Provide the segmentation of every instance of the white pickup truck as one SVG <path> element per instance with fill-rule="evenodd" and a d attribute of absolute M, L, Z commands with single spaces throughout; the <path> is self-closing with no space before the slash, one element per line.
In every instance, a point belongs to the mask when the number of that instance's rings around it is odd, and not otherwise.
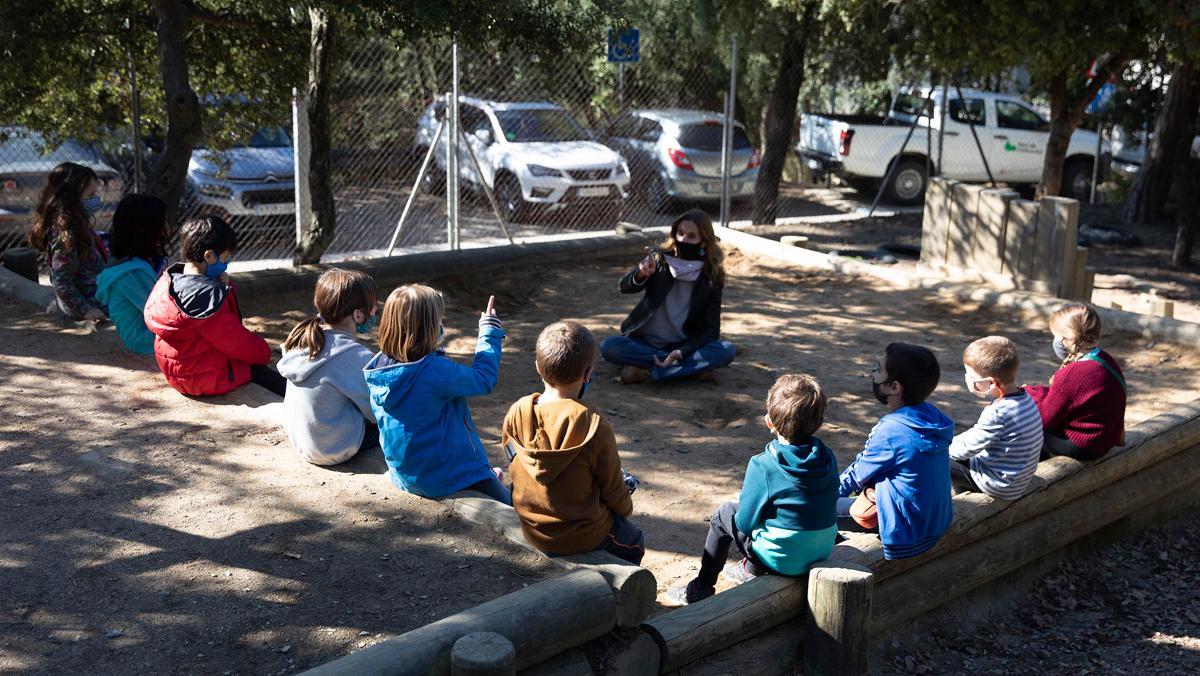
<path fill-rule="evenodd" d="M 964 181 L 988 181 L 988 174 L 971 131 L 972 123 L 992 175 L 996 181 L 1018 186 L 1035 184 L 1041 181 L 1043 159 L 1049 135 L 1049 123 L 1027 101 L 1015 96 L 971 89 L 949 90 L 949 106 L 943 119 L 944 89 L 912 86 L 898 91 L 887 117 L 827 114 L 801 114 L 797 152 L 801 162 L 819 176 L 835 172 L 857 188 L 873 191 L 896 163 L 885 191 L 889 200 L 903 205 L 921 202 L 931 166 L 939 160 L 939 142 L 945 143 L 941 156 L 943 176 Z M 1089 193 L 1097 145 L 1096 133 L 1078 129 L 1071 137 L 1064 165 L 1063 195 L 1085 200 Z M 1105 170 L 1110 151 L 1107 141 L 1101 146 L 1101 168 Z M 907 144 L 903 142 L 915 117 L 918 121 Z M 927 96 L 933 100 L 932 116 L 927 115 Z"/>

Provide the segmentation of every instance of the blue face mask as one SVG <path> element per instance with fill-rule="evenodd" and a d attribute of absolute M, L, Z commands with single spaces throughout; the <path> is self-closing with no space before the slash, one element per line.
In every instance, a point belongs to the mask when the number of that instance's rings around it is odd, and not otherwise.
<path fill-rule="evenodd" d="M 355 329 L 358 334 L 367 334 L 377 325 L 378 315 L 369 315 L 366 321 L 362 323 L 356 323 Z"/>
<path fill-rule="evenodd" d="M 227 271 L 228 262 L 218 257 L 216 262 L 207 264 L 206 273 L 207 277 L 215 279 Z"/>
<path fill-rule="evenodd" d="M 1070 356 L 1070 352 L 1060 338 L 1055 337 L 1052 344 L 1052 348 L 1056 357 L 1061 360 L 1065 360 Z"/>
<path fill-rule="evenodd" d="M 583 398 L 587 391 L 591 381 L 590 375 L 583 383 L 579 392 L 576 398 L 581 399 Z"/>
<path fill-rule="evenodd" d="M 81 202 L 81 206 L 87 215 L 91 216 L 98 212 L 102 205 L 102 201 L 99 195 L 94 195 L 86 199 Z"/>

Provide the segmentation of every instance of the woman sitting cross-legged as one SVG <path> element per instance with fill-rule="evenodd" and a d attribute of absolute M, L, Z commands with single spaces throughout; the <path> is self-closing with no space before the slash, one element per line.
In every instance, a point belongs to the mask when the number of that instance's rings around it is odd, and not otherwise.
<path fill-rule="evenodd" d="M 606 338 L 601 345 L 602 356 L 609 362 L 623 367 L 620 380 L 626 384 L 642 382 L 648 378 L 661 381 L 690 376 L 711 377 L 711 370 L 732 363 L 737 350 L 731 343 L 720 339 L 720 314 L 725 278 L 722 252 L 707 214 L 699 210 L 691 210 L 678 217 L 672 225 L 669 239 L 620 279 L 619 288 L 622 293 L 643 293 L 642 299 L 621 325 L 621 335 Z"/>

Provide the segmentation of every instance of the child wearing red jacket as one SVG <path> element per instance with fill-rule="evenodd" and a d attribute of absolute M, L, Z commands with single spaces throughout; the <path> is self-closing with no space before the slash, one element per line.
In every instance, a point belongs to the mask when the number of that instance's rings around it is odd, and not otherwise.
<path fill-rule="evenodd" d="M 267 365 L 272 357 L 267 341 L 243 326 L 234 288 L 225 271 L 228 261 L 236 247 L 236 235 L 230 226 L 218 217 L 208 216 L 189 220 L 183 227 L 180 246 L 182 262 L 171 266 L 160 276 L 145 306 L 145 324 L 155 336 L 154 351 L 159 366 L 170 385 L 182 393 L 192 395 L 221 395 L 252 381 L 283 397 L 287 381 Z"/>
<path fill-rule="evenodd" d="M 1122 371 L 1115 358 L 1099 348 L 1101 329 L 1099 316 L 1091 306 L 1071 303 L 1052 314 L 1049 324 L 1054 337 L 1053 348 L 1057 357 L 1063 360 L 1063 366 L 1051 377 L 1049 386 L 1029 386 L 1025 388 L 1039 408 L 1044 428 L 1044 444 L 1040 459 L 1063 455 L 1083 461 L 1098 459 L 1115 446 L 1124 444 L 1124 422 L 1126 403 L 1126 382 Z"/>

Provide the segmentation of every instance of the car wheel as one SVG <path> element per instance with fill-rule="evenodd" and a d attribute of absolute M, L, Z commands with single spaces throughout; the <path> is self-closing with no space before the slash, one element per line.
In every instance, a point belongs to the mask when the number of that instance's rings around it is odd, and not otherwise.
<path fill-rule="evenodd" d="M 524 198 L 519 182 L 514 176 L 506 174 L 499 177 L 495 191 L 495 195 L 500 208 L 507 222 L 512 223 L 523 222 L 527 220 L 531 211 L 531 206 Z"/>
<path fill-rule="evenodd" d="M 926 185 L 927 177 L 927 167 L 925 161 L 910 158 L 900 160 L 895 167 L 886 191 L 886 195 L 890 201 L 902 205 L 914 205 L 921 202 Z"/>
<path fill-rule="evenodd" d="M 1064 196 L 1085 202 L 1090 199 L 1092 173 L 1092 164 L 1091 160 L 1078 159 L 1067 163 L 1063 173 L 1060 193 Z"/>
<path fill-rule="evenodd" d="M 444 171 L 435 164 L 437 163 L 432 160 L 421 179 L 420 187 L 422 192 L 429 195 L 440 195 L 444 193 L 446 182 L 446 176 Z"/>

